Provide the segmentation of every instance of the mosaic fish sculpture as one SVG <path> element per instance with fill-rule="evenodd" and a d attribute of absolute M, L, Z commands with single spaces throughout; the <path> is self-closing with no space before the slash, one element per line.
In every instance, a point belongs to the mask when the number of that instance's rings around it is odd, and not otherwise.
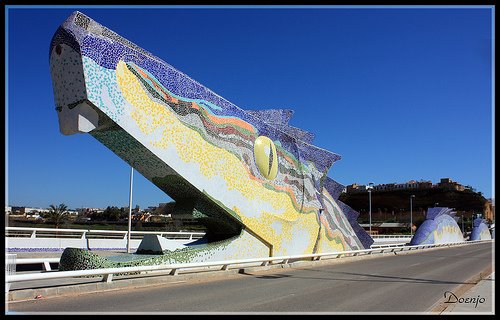
<path fill-rule="evenodd" d="M 486 220 L 481 217 L 479 217 L 473 220 L 473 228 L 471 233 L 470 240 L 491 240 L 492 236 L 489 230 L 489 228 Z"/>
<path fill-rule="evenodd" d="M 63 134 L 89 133 L 176 201 L 173 215 L 188 215 L 206 226 L 207 232 L 203 239 L 176 250 L 167 250 L 160 256 L 130 254 L 130 258 L 122 258 L 121 265 L 158 263 L 193 262 L 342 251 L 369 248 L 374 241 L 356 222 L 358 213 L 338 199 L 343 186 L 327 176 L 327 171 L 340 156 L 312 145 L 314 134 L 288 125 L 294 111 L 288 109 L 258 110 L 241 109 L 151 54 L 79 12 L 75 12 L 58 28 L 50 44 L 50 67 L 60 130 Z M 61 258 L 60 269 L 90 268 L 118 263 L 78 248 L 66 248 Z"/>
<path fill-rule="evenodd" d="M 449 208 L 445 207 L 435 207 L 427 209 L 426 219 L 416 231 L 414 236 L 412 238 L 409 245 L 432 244 L 455 242 L 460 242 L 464 241 L 463 235 L 457 223 L 456 212 Z"/>

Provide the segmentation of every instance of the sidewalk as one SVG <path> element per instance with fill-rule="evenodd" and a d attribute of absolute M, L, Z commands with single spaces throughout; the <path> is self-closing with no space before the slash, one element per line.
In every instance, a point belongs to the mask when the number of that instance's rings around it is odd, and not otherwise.
<path fill-rule="evenodd" d="M 494 272 L 486 278 L 480 281 L 476 285 L 459 297 L 452 296 L 451 293 L 447 296 L 448 306 L 441 314 L 495 314 L 495 297 L 494 293 L 495 281 Z"/>

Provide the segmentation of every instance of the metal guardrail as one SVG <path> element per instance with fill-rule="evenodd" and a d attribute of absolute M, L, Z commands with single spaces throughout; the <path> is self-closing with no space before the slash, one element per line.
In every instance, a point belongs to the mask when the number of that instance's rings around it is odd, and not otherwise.
<path fill-rule="evenodd" d="M 7 278 L 7 275 L 15 275 L 16 269 L 16 255 L 14 254 L 6 254 L 5 257 L 5 274 Z M 11 284 L 7 282 L 6 281 L 5 288 L 5 292 L 8 292 L 10 289 Z"/>
<path fill-rule="evenodd" d="M 371 245 L 371 249 L 383 248 L 392 247 L 397 247 L 404 246 L 408 243 L 404 242 L 403 243 L 399 243 L 381 244 L 373 244 Z"/>
<path fill-rule="evenodd" d="M 203 268 L 218 266 L 223 270 L 228 270 L 230 265 L 245 265 L 254 263 L 258 263 L 262 266 L 266 266 L 270 263 L 277 262 L 281 264 L 286 264 L 291 260 L 308 260 L 317 261 L 327 257 L 332 258 L 350 257 L 388 252 L 408 251 L 446 246 L 465 245 L 483 242 L 490 242 L 494 240 L 475 240 L 477 241 L 455 242 L 446 243 L 406 246 L 386 247 L 370 249 L 325 253 L 272 257 L 258 258 L 196 263 L 167 264 L 163 265 L 111 268 L 50 272 L 27 274 L 6 275 L 6 282 L 9 283 L 33 280 L 39 280 L 76 277 L 89 276 L 103 276 L 102 282 L 111 282 L 114 274 L 122 274 L 153 271 L 170 271 L 170 275 L 177 275 L 180 270 Z M 41 259 L 29 259 L 30 261 Z M 21 260 L 29 260 L 27 259 L 18 259 Z"/>
<path fill-rule="evenodd" d="M 87 239 L 126 239 L 127 237 L 128 231 L 113 230 L 101 230 L 79 229 L 66 229 L 44 228 L 9 227 L 5 227 L 5 237 L 45 238 L 64 238 Z M 149 234 L 159 235 L 168 239 L 183 239 L 194 240 L 202 237 L 206 234 L 202 232 L 171 232 L 149 231 L 131 231 L 131 239 L 141 239 L 144 235 Z"/>
<path fill-rule="evenodd" d="M 50 264 L 51 263 L 59 263 L 60 259 L 60 258 L 56 257 L 54 258 L 18 258 L 16 261 L 16 265 L 37 264 L 42 264 L 43 270 L 44 271 L 52 271 Z"/>
<path fill-rule="evenodd" d="M 398 238 L 412 238 L 412 235 L 372 235 L 370 236 L 374 239 L 381 239 Z"/>

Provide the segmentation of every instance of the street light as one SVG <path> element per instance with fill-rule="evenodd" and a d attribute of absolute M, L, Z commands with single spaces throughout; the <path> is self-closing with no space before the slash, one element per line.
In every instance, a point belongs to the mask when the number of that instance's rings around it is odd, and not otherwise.
<path fill-rule="evenodd" d="M 465 238 L 464 220 L 464 215 L 462 212 L 462 231 Z"/>
<path fill-rule="evenodd" d="M 129 209 L 128 224 L 127 243 L 127 253 L 130 253 L 131 232 L 131 222 L 132 202 L 132 196 L 133 176 L 133 172 L 134 170 L 132 166 L 131 165 L 130 179 L 130 183 L 129 202 Z"/>
<path fill-rule="evenodd" d="M 410 198 L 410 231 L 412 236 L 413 232 L 412 227 L 413 226 L 412 219 L 412 200 L 415 196 L 416 195 L 411 195 Z"/>
<path fill-rule="evenodd" d="M 372 217 L 371 200 L 371 191 L 373 188 L 373 183 L 370 182 L 366 188 L 369 194 L 369 231 L 370 237 L 372 234 Z"/>
<path fill-rule="evenodd" d="M 472 231 L 474 227 L 474 219 L 475 215 L 473 211 L 471 218 L 471 233 L 472 235 Z"/>

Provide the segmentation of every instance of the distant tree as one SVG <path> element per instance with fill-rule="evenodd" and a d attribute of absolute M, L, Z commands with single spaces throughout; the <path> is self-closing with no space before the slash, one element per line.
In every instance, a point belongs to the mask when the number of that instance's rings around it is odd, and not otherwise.
<path fill-rule="evenodd" d="M 54 223 L 56 228 L 57 228 L 64 222 L 68 219 L 69 215 L 67 210 L 67 206 L 62 203 L 57 206 L 51 204 L 48 212 L 44 214 L 43 218 L 45 219 L 49 222 Z"/>
<path fill-rule="evenodd" d="M 121 210 L 117 207 L 116 206 L 110 207 L 109 206 L 104 210 L 103 214 L 104 220 L 109 221 L 118 221 L 120 218 L 121 214 Z"/>
<path fill-rule="evenodd" d="M 124 219 L 128 219 L 128 209 L 127 211 L 125 207 L 124 207 L 123 207 L 119 208 L 119 210 L 120 214 L 119 219 L 124 220 Z"/>
<path fill-rule="evenodd" d="M 141 221 L 139 219 L 135 224 L 135 231 L 141 231 L 143 230 L 143 226 Z"/>
<path fill-rule="evenodd" d="M 96 221 L 100 221 L 104 220 L 104 212 L 96 211 L 92 211 L 90 215 L 91 220 Z"/>

